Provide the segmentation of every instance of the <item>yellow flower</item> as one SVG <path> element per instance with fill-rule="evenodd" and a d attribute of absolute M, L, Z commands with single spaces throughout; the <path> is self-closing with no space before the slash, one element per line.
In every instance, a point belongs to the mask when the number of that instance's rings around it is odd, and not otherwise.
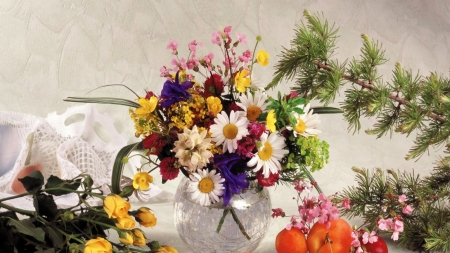
<path fill-rule="evenodd" d="M 150 209 L 146 207 L 140 207 L 135 215 L 136 219 L 139 223 L 141 225 L 145 227 L 152 227 L 156 225 L 156 222 L 157 220 L 155 216 L 151 211 L 150 213 Z"/>
<path fill-rule="evenodd" d="M 133 178 L 133 188 L 142 190 L 146 190 L 149 189 L 150 185 L 153 181 L 153 177 L 146 172 L 138 172 L 140 173 L 136 173 Z"/>
<path fill-rule="evenodd" d="M 95 238 L 97 239 L 91 239 L 85 243 L 85 248 L 83 252 L 84 253 L 111 253 L 112 251 L 112 247 L 111 243 L 103 238 L 99 237 Z"/>
<path fill-rule="evenodd" d="M 108 195 L 104 200 L 103 207 L 109 218 L 113 218 L 124 217 L 128 216 L 128 210 L 129 210 L 131 206 L 129 202 L 125 201 L 123 198 L 118 195 Z"/>
<path fill-rule="evenodd" d="M 141 107 L 137 108 L 136 111 L 136 115 L 141 118 L 145 118 L 151 113 L 155 110 L 156 106 L 157 106 L 158 100 L 155 96 L 153 96 L 148 100 L 144 98 L 139 98 L 138 103 L 139 103 Z"/>
<path fill-rule="evenodd" d="M 219 112 L 222 111 L 223 106 L 222 105 L 220 100 L 218 97 L 210 96 L 207 99 L 208 110 L 213 113 L 214 117 L 216 117 Z"/>
<path fill-rule="evenodd" d="M 130 229 L 135 227 L 135 223 L 134 219 L 130 218 L 132 217 L 128 215 L 127 216 L 119 217 L 116 218 L 116 226 L 120 229 Z"/>
<path fill-rule="evenodd" d="M 247 77 L 250 73 L 248 70 L 244 69 L 243 70 L 237 73 L 236 72 L 235 80 L 236 88 L 240 93 L 245 92 L 246 88 L 250 86 L 251 82 L 251 79 Z"/>
<path fill-rule="evenodd" d="M 276 116 L 274 110 L 270 110 L 266 118 L 266 123 L 267 127 L 271 132 L 275 132 L 276 130 L 276 125 L 275 127 L 276 120 Z"/>
<path fill-rule="evenodd" d="M 146 238 L 142 230 L 138 229 L 134 229 L 132 230 L 133 236 L 133 245 L 138 246 L 145 246 L 146 244 Z"/>
<path fill-rule="evenodd" d="M 133 236 L 131 232 L 129 231 L 125 231 L 127 232 L 121 232 L 120 235 L 119 239 L 122 243 L 127 244 L 129 245 L 133 243 Z"/>
<path fill-rule="evenodd" d="M 264 50 L 259 50 L 257 54 L 257 60 L 258 64 L 260 64 L 262 66 L 267 66 L 269 63 L 269 54 Z"/>
<path fill-rule="evenodd" d="M 167 245 L 164 245 L 160 247 L 156 252 L 157 253 L 178 253 L 178 251 L 176 249 L 172 247 Z"/>

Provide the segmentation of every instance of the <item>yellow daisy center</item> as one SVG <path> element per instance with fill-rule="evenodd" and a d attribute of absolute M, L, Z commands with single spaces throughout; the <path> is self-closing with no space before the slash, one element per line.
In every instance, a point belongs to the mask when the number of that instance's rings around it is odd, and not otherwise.
<path fill-rule="evenodd" d="M 262 112 L 260 108 L 256 106 L 250 106 L 247 110 L 247 118 L 251 121 L 256 121 L 256 120 L 261 113 Z"/>
<path fill-rule="evenodd" d="M 295 131 L 299 133 L 304 133 L 306 129 L 306 125 L 304 121 L 300 119 L 297 119 L 297 125 L 295 127 Z"/>
<path fill-rule="evenodd" d="M 212 179 L 208 178 L 203 178 L 200 182 L 199 181 L 198 188 L 202 193 L 209 193 L 213 191 L 214 187 L 214 183 Z"/>
<path fill-rule="evenodd" d="M 237 126 L 233 124 L 227 124 L 223 129 L 223 133 L 226 138 L 229 139 L 233 139 L 237 136 L 238 130 Z"/>
<path fill-rule="evenodd" d="M 273 152 L 273 149 L 270 143 L 265 141 L 264 146 L 258 153 L 260 159 L 264 161 L 265 161 L 269 160 L 272 156 Z"/>

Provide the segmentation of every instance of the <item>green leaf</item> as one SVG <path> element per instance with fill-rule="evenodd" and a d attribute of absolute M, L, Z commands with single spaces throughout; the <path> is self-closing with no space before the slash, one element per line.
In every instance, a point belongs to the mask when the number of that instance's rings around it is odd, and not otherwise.
<path fill-rule="evenodd" d="M 45 216 L 51 219 L 57 215 L 58 211 L 58 209 L 52 195 L 40 194 L 38 194 L 35 199 L 36 199 L 38 207 L 38 208 L 35 209 L 38 210 L 39 215 Z"/>
<path fill-rule="evenodd" d="M 58 176 L 51 175 L 48 179 L 46 185 L 45 184 L 45 189 L 55 188 L 59 188 L 72 190 L 74 191 L 78 189 L 81 183 L 81 179 L 71 180 L 63 180 L 57 177 Z M 69 191 L 62 190 L 58 190 L 54 189 L 56 190 L 52 190 L 46 191 L 49 193 L 53 195 L 58 196 L 64 195 L 70 193 Z"/>
<path fill-rule="evenodd" d="M 89 103 L 104 104 L 110 104 L 123 105 L 125 106 L 137 108 L 142 107 L 137 103 L 131 100 L 123 99 L 119 98 L 105 97 L 69 97 L 67 98 L 62 101 L 69 102 Z"/>
<path fill-rule="evenodd" d="M 116 194 L 120 194 L 121 190 L 120 188 L 120 184 L 122 177 L 123 169 L 124 167 L 123 158 L 128 156 L 133 150 L 139 149 L 143 148 L 140 146 L 142 146 L 141 142 L 136 142 L 138 143 L 131 144 L 124 147 L 119 151 L 115 159 L 112 171 L 112 175 L 111 184 L 112 192 Z"/>
<path fill-rule="evenodd" d="M 27 176 L 23 178 L 19 178 L 18 180 L 22 183 L 27 192 L 35 192 L 41 189 L 42 185 L 44 184 L 44 180 L 43 176 L 41 172 L 37 170 L 36 170 L 32 172 Z"/>
<path fill-rule="evenodd" d="M 314 113 L 321 114 L 332 114 L 343 113 L 343 110 L 339 109 L 340 108 L 330 107 L 313 107 Z"/>
<path fill-rule="evenodd" d="M 30 221 L 26 219 L 22 220 L 9 219 L 7 223 L 8 226 L 11 226 L 15 228 L 19 233 L 27 235 L 32 237 L 41 242 L 45 242 L 45 233 L 43 229 L 38 227 L 35 227 Z"/>
<path fill-rule="evenodd" d="M 47 232 L 48 236 L 52 242 L 53 246 L 53 247 L 57 248 L 61 248 L 64 244 L 65 243 L 64 240 L 63 235 L 55 230 L 54 228 L 50 227 L 46 227 Z"/>

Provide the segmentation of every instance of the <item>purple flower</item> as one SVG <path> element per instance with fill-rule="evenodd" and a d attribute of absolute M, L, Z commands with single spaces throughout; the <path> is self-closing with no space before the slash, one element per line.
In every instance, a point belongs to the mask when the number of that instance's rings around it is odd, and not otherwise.
<path fill-rule="evenodd" d="M 222 155 L 218 154 L 214 156 L 214 162 L 220 169 L 222 177 L 225 178 L 224 184 L 225 190 L 223 196 L 224 206 L 227 206 L 232 196 L 232 195 L 241 193 L 243 189 L 249 188 L 249 182 L 246 180 L 248 176 L 244 173 L 237 173 L 235 174 L 231 171 L 235 171 L 237 169 L 245 167 L 245 162 L 235 153 L 226 153 Z"/>
<path fill-rule="evenodd" d="M 187 81 L 181 84 L 179 82 L 178 74 L 177 72 L 175 82 L 168 80 L 165 82 L 161 93 L 162 105 L 163 108 L 167 108 L 171 106 L 173 104 L 180 101 L 185 101 L 189 99 L 191 95 L 187 90 L 192 87 L 194 83 L 189 81 Z"/>

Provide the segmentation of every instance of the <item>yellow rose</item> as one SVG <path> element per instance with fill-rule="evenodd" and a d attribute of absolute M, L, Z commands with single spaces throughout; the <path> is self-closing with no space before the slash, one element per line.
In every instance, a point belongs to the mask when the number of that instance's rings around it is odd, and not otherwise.
<path fill-rule="evenodd" d="M 269 63 L 269 54 L 264 50 L 259 50 L 257 54 L 257 60 L 258 64 L 260 64 L 262 66 L 267 66 Z"/>
<path fill-rule="evenodd" d="M 223 106 L 222 105 L 220 100 L 218 97 L 210 96 L 207 99 L 208 110 L 213 113 L 214 117 L 216 117 L 219 112 L 222 111 Z"/>
<path fill-rule="evenodd" d="M 116 218 L 116 226 L 120 229 L 130 229 L 135 227 L 135 223 L 134 219 L 132 219 L 128 214 L 127 216 L 119 217 Z"/>
<path fill-rule="evenodd" d="M 272 132 L 276 131 L 276 125 L 275 127 L 276 120 L 276 116 L 274 110 L 270 110 L 266 118 L 266 124 L 268 129 Z"/>
<path fill-rule="evenodd" d="M 125 232 L 121 232 L 120 235 L 119 240 L 123 243 L 129 245 L 133 243 L 133 236 L 131 232 L 127 231 Z"/>
<path fill-rule="evenodd" d="M 146 244 L 146 238 L 142 230 L 138 229 L 134 229 L 132 230 L 133 236 L 133 245 L 138 246 L 145 246 Z"/>
<path fill-rule="evenodd" d="M 133 188 L 142 190 L 146 190 L 150 188 L 150 183 L 154 182 L 153 181 L 153 178 L 149 173 L 145 172 L 138 172 L 140 173 L 136 173 L 133 178 Z"/>
<path fill-rule="evenodd" d="M 155 97 L 153 96 L 149 98 L 151 99 L 139 98 L 138 102 L 141 107 L 137 108 L 136 111 L 136 115 L 140 118 L 145 118 L 151 113 L 154 111 L 158 103 L 158 99 Z"/>
<path fill-rule="evenodd" d="M 247 77 L 250 73 L 248 70 L 244 69 L 243 70 L 235 74 L 235 82 L 236 88 L 238 91 L 242 93 L 245 92 L 246 88 L 250 86 L 251 82 L 251 79 Z"/>
<path fill-rule="evenodd" d="M 85 243 L 85 248 L 83 252 L 84 253 L 111 253 L 112 251 L 112 247 L 111 243 L 103 238 L 99 237 L 95 238 L 97 239 L 91 239 Z"/>
<path fill-rule="evenodd" d="M 152 227 L 156 225 L 156 222 L 157 220 L 155 216 L 151 211 L 150 213 L 150 209 L 146 207 L 143 207 L 139 208 L 135 215 L 136 220 L 140 223 L 139 224 L 145 227 Z"/>
<path fill-rule="evenodd" d="M 176 249 L 172 247 L 167 245 L 164 245 L 160 247 L 156 252 L 157 253 L 178 253 L 178 251 Z"/>
<path fill-rule="evenodd" d="M 128 216 L 128 210 L 130 209 L 131 205 L 121 197 L 118 195 L 108 195 L 104 200 L 103 207 L 109 218 L 113 218 L 124 217 Z"/>

